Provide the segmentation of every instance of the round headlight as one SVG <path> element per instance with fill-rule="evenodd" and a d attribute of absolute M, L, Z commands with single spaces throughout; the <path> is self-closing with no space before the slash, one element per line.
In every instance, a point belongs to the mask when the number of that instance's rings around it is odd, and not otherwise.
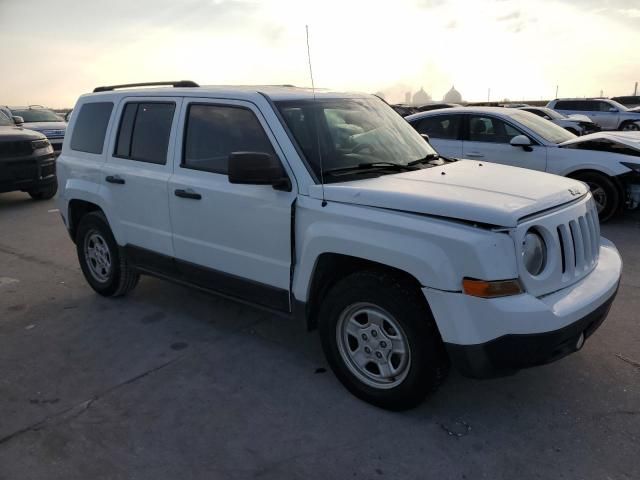
<path fill-rule="evenodd" d="M 534 276 L 539 275 L 544 269 L 546 262 L 546 246 L 544 240 L 538 233 L 533 230 L 529 230 L 524 237 L 522 252 L 523 260 L 525 267 L 530 274 Z"/>

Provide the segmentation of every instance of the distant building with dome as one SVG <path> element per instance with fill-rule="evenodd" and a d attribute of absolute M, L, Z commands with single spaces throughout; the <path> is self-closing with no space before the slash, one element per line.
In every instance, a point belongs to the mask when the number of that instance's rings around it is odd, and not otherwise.
<path fill-rule="evenodd" d="M 415 105 L 423 105 L 432 101 L 432 97 L 421 87 L 417 92 L 413 94 L 412 100 L 412 104 Z"/>
<path fill-rule="evenodd" d="M 443 100 L 444 102 L 451 103 L 458 103 L 462 102 L 462 97 L 460 93 L 456 90 L 454 86 L 452 86 L 450 90 L 444 95 Z"/>

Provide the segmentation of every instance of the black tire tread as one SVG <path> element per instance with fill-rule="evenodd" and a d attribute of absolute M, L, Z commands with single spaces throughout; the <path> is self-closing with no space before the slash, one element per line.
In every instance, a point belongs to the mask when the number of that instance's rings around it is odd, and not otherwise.
<path fill-rule="evenodd" d="M 416 406 L 423 401 L 425 397 L 436 391 L 446 378 L 450 367 L 450 362 L 431 312 L 424 298 L 415 285 L 400 275 L 384 270 L 371 269 L 354 273 L 337 282 L 330 290 L 322 303 L 319 318 L 319 327 L 324 350 L 332 370 L 349 391 L 359 398 L 382 408 L 395 411 L 405 410 Z M 429 362 L 420 366 L 421 372 L 419 380 L 411 391 L 405 390 L 395 397 L 387 393 L 400 388 L 403 384 L 384 392 L 378 392 L 381 396 L 370 395 L 366 392 L 373 389 L 362 384 L 343 367 L 341 357 L 332 354 L 331 339 L 336 337 L 334 323 L 329 318 L 333 303 L 339 301 L 363 284 L 368 290 L 375 289 L 381 296 L 394 295 L 396 305 L 400 305 L 406 315 L 405 321 L 414 323 L 413 327 L 419 332 L 418 337 L 425 342 L 424 348 L 428 351 Z M 414 354 L 413 359 L 417 358 Z"/>
<path fill-rule="evenodd" d="M 102 211 L 92 211 L 81 218 L 77 231 L 76 240 L 76 244 L 80 261 L 82 266 L 83 259 L 81 251 L 84 244 L 82 237 L 83 232 L 88 224 L 97 224 L 98 227 L 107 238 L 114 255 L 117 255 L 118 262 L 117 263 L 118 267 L 114 273 L 115 277 L 114 281 L 107 286 L 103 287 L 97 287 L 85 273 L 88 282 L 96 292 L 104 296 L 113 297 L 119 297 L 125 295 L 135 288 L 139 280 L 140 276 L 128 262 L 125 253 L 117 244 L 109 226 L 107 218 Z"/>

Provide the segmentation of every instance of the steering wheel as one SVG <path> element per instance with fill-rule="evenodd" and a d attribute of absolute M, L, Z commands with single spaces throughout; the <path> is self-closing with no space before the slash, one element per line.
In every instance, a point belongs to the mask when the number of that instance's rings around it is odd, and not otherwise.
<path fill-rule="evenodd" d="M 370 144 L 364 143 L 362 144 L 358 144 L 353 148 L 351 153 L 358 153 L 363 150 L 369 150 L 370 153 L 375 153 L 375 148 Z"/>

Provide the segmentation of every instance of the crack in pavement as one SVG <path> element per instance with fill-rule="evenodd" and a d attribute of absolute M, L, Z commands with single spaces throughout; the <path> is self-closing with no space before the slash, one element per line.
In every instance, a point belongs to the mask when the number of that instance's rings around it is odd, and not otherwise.
<path fill-rule="evenodd" d="M 10 246 L 0 244 L 0 253 L 3 253 L 14 256 L 22 260 L 38 264 L 42 266 L 50 267 L 76 273 L 76 270 L 65 265 L 58 264 L 49 260 L 40 258 L 34 255 L 22 252 Z"/>
<path fill-rule="evenodd" d="M 174 363 L 182 359 L 186 355 L 182 355 L 153 368 L 122 382 L 115 385 L 95 395 L 89 399 L 81 402 L 56 413 L 50 415 L 39 421 L 0 438 L 0 446 L 1 446 L 25 433 L 32 431 L 37 431 L 44 427 L 49 421 L 62 417 L 70 412 L 77 410 L 74 414 L 68 417 L 67 420 L 72 420 L 88 410 L 94 402 L 111 393 L 123 387 L 131 384 L 165 368 Z"/>

